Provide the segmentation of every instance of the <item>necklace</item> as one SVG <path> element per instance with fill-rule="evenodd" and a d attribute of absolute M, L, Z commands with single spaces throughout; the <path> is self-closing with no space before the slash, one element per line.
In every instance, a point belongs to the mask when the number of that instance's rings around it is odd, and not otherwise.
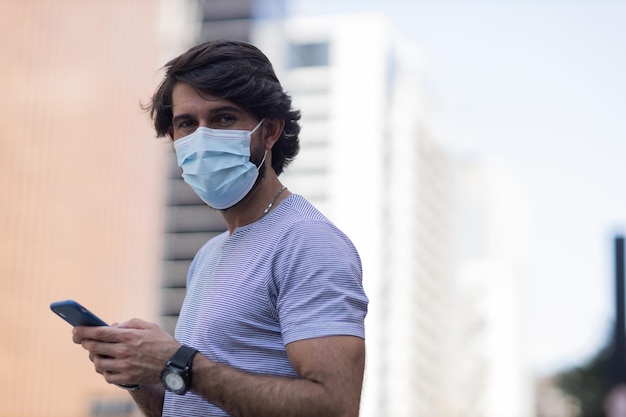
<path fill-rule="evenodd" d="M 283 191 L 287 189 L 287 187 L 283 186 L 275 196 L 273 200 L 272 200 L 264 211 L 261 217 L 262 218 L 269 212 Z"/>

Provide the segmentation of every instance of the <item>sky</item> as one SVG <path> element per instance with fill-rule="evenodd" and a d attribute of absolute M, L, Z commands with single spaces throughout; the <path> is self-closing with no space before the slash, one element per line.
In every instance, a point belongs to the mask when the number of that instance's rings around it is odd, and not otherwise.
<path fill-rule="evenodd" d="M 293 14 L 379 12 L 388 15 L 397 31 L 417 45 L 423 52 L 425 85 L 432 99 L 437 140 L 452 153 L 500 161 L 510 167 L 523 185 L 530 209 L 528 252 L 525 256 L 527 267 L 520 277 L 522 288 L 521 301 L 526 358 L 530 367 L 540 374 L 547 374 L 584 363 L 605 344 L 613 322 L 614 310 L 613 240 L 616 235 L 626 233 L 626 27 L 626 1 L 592 0 L 519 0 L 497 1 L 471 0 L 295 0 L 289 11 Z"/>

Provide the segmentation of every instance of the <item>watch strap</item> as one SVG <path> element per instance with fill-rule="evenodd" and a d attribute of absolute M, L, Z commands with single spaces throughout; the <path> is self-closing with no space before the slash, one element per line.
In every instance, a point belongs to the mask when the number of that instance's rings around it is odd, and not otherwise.
<path fill-rule="evenodd" d="M 167 364 L 169 366 L 173 366 L 181 369 L 190 368 L 191 364 L 194 357 L 198 352 L 197 350 L 185 345 L 181 345 L 177 351 L 172 355 Z"/>
<path fill-rule="evenodd" d="M 128 391 L 133 392 L 138 391 L 141 387 L 141 385 L 134 385 L 120 384 L 116 384 L 118 387 Z"/>

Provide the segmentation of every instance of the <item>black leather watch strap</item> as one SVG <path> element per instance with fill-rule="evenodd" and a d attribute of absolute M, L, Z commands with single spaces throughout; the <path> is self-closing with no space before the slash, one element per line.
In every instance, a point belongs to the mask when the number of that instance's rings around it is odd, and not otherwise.
<path fill-rule="evenodd" d="M 188 368 L 191 365 L 193 358 L 198 352 L 197 350 L 182 344 L 179 348 L 169 360 L 168 362 L 168 366 L 173 366 L 182 369 Z"/>
<path fill-rule="evenodd" d="M 178 395 L 183 395 L 191 389 L 192 381 L 192 376 L 191 367 L 194 356 L 199 352 L 197 350 L 182 344 L 175 353 L 171 356 L 161 374 L 161 381 L 166 389 Z"/>

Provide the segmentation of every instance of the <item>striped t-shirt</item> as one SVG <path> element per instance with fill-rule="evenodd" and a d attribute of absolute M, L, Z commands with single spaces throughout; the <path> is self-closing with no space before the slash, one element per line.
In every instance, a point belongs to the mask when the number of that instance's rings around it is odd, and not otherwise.
<path fill-rule="evenodd" d="M 208 358 L 248 372 L 270 375 L 298 377 L 287 357 L 285 345 L 296 340 L 335 335 L 350 335 L 364 338 L 364 322 L 368 301 L 363 289 L 361 262 L 355 247 L 347 237 L 300 195 L 290 195 L 266 216 L 256 222 L 236 229 L 230 237 L 226 232 L 207 242 L 196 255 L 190 267 L 187 279 L 187 293 L 176 328 L 176 340 L 197 349 Z M 228 416 L 225 412 L 191 391 L 182 396 L 166 392 L 163 416 Z"/>

